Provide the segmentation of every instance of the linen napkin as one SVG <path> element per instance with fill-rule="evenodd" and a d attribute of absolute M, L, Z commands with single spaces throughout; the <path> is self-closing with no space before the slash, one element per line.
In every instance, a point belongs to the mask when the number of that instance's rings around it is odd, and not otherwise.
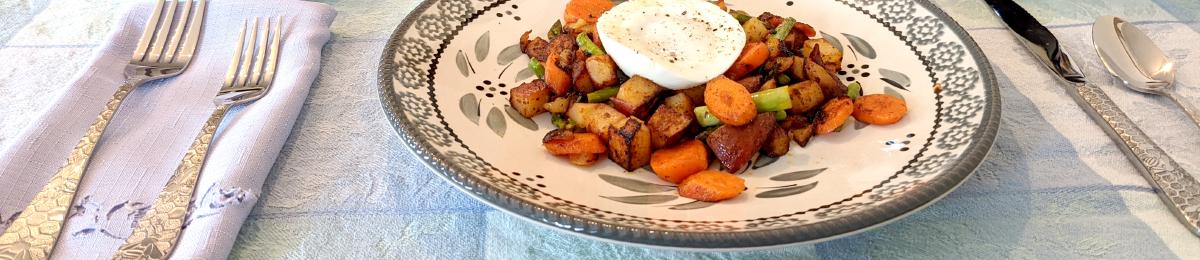
<path fill-rule="evenodd" d="M 173 259 L 220 259 L 227 256 L 243 222 L 255 203 L 263 183 L 290 132 L 319 70 L 322 47 L 330 38 L 330 26 L 337 12 L 325 4 L 287 0 L 223 1 L 208 2 L 207 15 L 196 54 L 185 73 L 173 78 L 151 82 L 139 87 L 129 95 L 100 140 L 77 194 L 53 255 L 53 259 L 109 259 L 132 231 L 139 218 L 146 213 L 214 108 L 213 100 L 222 83 L 243 21 L 255 17 L 284 17 L 283 38 L 276 78 L 270 92 L 257 102 L 232 108 L 214 139 L 194 196 L 193 207 Z M 128 4 L 113 25 L 107 41 L 92 55 L 90 65 L 75 74 L 75 80 L 63 89 L 60 98 L 0 151 L 0 228 L 5 228 L 51 178 L 123 80 L 122 69 L 131 56 L 154 5 L 147 1 Z M 66 75 L 69 71 L 46 71 Z"/>

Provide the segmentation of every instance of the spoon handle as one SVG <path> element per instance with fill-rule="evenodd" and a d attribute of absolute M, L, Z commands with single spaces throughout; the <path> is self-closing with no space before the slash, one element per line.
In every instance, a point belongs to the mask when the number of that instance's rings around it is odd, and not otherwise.
<path fill-rule="evenodd" d="M 1200 183 L 1181 167 L 1161 149 L 1117 107 L 1115 103 L 1096 86 L 1084 83 L 1073 83 L 1073 87 L 1069 92 L 1085 111 L 1096 120 L 1110 137 L 1118 141 L 1123 152 L 1135 159 L 1135 164 L 1139 170 L 1174 215 L 1193 233 L 1200 236 Z"/>
<path fill-rule="evenodd" d="M 1183 109 L 1183 110 L 1196 125 L 1200 128 L 1200 114 L 1197 114 L 1196 108 L 1189 102 L 1183 99 L 1183 97 L 1178 95 L 1177 93 L 1168 91 L 1166 94 L 1173 102 Z"/>

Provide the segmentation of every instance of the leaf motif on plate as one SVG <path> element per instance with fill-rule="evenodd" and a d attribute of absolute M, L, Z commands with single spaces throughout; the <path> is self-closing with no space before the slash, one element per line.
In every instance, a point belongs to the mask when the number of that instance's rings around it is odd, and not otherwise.
<path fill-rule="evenodd" d="M 482 62 L 486 58 L 489 53 L 490 49 L 490 31 L 486 31 L 488 32 L 483 33 L 480 37 L 476 42 L 474 48 L 475 52 L 476 60 Z"/>
<path fill-rule="evenodd" d="M 615 201 L 628 204 L 636 204 L 641 205 L 658 204 L 668 202 L 674 200 L 678 198 L 678 196 L 672 195 L 639 195 L 635 196 L 625 196 L 621 197 L 615 196 L 601 196 L 601 197 Z"/>
<path fill-rule="evenodd" d="M 822 37 L 822 38 L 829 42 L 834 46 L 841 52 L 843 53 L 845 52 L 844 48 L 841 43 L 835 36 L 828 34 L 824 32 L 819 33 Z"/>
<path fill-rule="evenodd" d="M 841 34 L 847 38 L 851 45 L 851 46 L 864 56 L 870 59 L 875 59 L 877 56 L 875 49 L 865 40 L 857 36 L 845 33 Z"/>
<path fill-rule="evenodd" d="M 778 161 L 780 159 L 777 157 L 771 157 L 760 154 L 759 154 L 757 159 L 755 161 L 751 167 L 751 169 L 757 169 L 765 167 Z"/>
<path fill-rule="evenodd" d="M 818 183 L 816 182 L 807 185 L 791 187 L 775 189 L 757 194 L 755 197 L 760 198 L 777 198 L 790 196 L 800 194 L 811 190 L 816 187 Z"/>
<path fill-rule="evenodd" d="M 531 118 L 527 118 L 522 115 L 516 110 L 509 105 L 505 105 L 505 111 L 510 118 L 519 125 L 520 125 L 530 130 L 534 131 L 538 130 L 538 125 Z"/>
<path fill-rule="evenodd" d="M 697 201 L 685 203 L 671 206 L 669 209 L 676 210 L 690 210 L 706 208 L 716 204 L 711 202 Z"/>
<path fill-rule="evenodd" d="M 606 182 L 627 190 L 644 193 L 655 193 L 671 191 L 675 190 L 676 188 L 671 186 L 656 184 L 624 177 L 620 177 L 612 175 L 600 174 L 599 177 Z"/>
<path fill-rule="evenodd" d="M 497 59 L 497 65 L 503 65 L 508 64 L 512 62 L 523 54 L 518 44 L 514 44 L 504 49 L 498 54 Z"/>
<path fill-rule="evenodd" d="M 506 130 L 506 120 L 503 114 L 499 108 L 493 107 L 489 112 L 487 118 L 487 123 L 490 128 L 500 137 L 504 137 Z"/>
<path fill-rule="evenodd" d="M 893 70 L 881 68 L 879 70 L 882 80 L 891 85 L 895 87 L 907 91 L 909 90 L 907 88 L 911 85 L 911 80 L 904 74 Z"/>
<path fill-rule="evenodd" d="M 461 97 L 459 103 L 461 112 L 473 123 L 478 124 L 480 113 L 479 105 L 479 101 L 476 97 L 474 93 L 468 93 Z"/>
<path fill-rule="evenodd" d="M 885 88 L 884 93 L 884 94 L 898 98 L 902 100 L 905 100 L 904 96 L 900 93 L 892 88 Z"/>
<path fill-rule="evenodd" d="M 794 181 L 807 179 L 815 176 L 827 170 L 829 168 L 818 168 L 820 169 L 815 169 L 798 171 L 780 174 L 772 177 L 771 176 L 770 180 L 777 181 Z"/>
<path fill-rule="evenodd" d="M 525 80 L 535 76 L 532 70 L 526 66 L 525 67 L 525 68 L 517 73 L 515 77 L 514 76 L 514 81 L 518 82 L 522 82 Z"/>
<path fill-rule="evenodd" d="M 456 65 L 461 74 L 465 77 L 470 75 L 469 65 L 469 61 L 468 59 L 462 50 L 457 51 Z"/>

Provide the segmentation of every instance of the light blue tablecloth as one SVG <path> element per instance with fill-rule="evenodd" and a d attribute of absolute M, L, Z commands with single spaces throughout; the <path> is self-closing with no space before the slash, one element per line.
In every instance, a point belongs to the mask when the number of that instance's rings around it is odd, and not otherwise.
<path fill-rule="evenodd" d="M 970 31 L 996 67 L 1004 99 L 1003 126 L 991 156 L 962 187 L 929 208 L 884 227 L 834 241 L 763 251 L 724 253 L 673 252 L 604 243 L 561 233 L 499 212 L 462 194 L 427 170 L 402 145 L 384 117 L 376 90 L 376 65 L 388 36 L 417 1 L 326 0 L 339 11 L 331 40 L 324 49 L 321 73 L 262 192 L 256 208 L 244 225 L 231 258 L 355 259 L 594 258 L 845 258 L 1118 258 L 1200 258 L 1200 240 L 1181 227 L 1111 141 L 1084 115 L 1045 71 L 1022 49 L 979 0 L 935 0 Z M 1099 83 L 1157 142 L 1191 172 L 1200 173 L 1200 132 L 1164 98 L 1147 96 L 1121 88 L 1103 72 L 1090 45 L 1090 24 L 1097 15 L 1119 15 L 1137 23 L 1178 62 L 1181 94 L 1200 101 L 1200 27 L 1200 2 L 1193 0 L 1021 0 L 1034 15 L 1046 22 L 1081 59 L 1088 75 Z M 117 4 L 112 0 L 0 0 L 0 123 L 0 145 L 6 143 L 55 97 L 88 55 L 108 31 Z"/>

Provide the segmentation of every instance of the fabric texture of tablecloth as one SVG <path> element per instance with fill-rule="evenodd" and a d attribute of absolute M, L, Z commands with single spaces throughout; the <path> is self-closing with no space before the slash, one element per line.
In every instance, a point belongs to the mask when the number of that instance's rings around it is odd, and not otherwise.
<path fill-rule="evenodd" d="M 667 251 L 606 243 L 570 235 L 499 212 L 461 193 L 429 171 L 399 141 L 379 105 L 375 72 L 385 43 L 396 25 L 417 5 L 417 1 L 328 0 L 339 13 L 332 27 L 333 37 L 322 53 L 322 68 L 298 118 L 238 238 L 231 258 L 350 259 L 551 259 L 686 258 L 732 259 L 755 258 L 819 258 L 852 259 L 880 258 L 1053 259 L 1101 258 L 1122 259 L 1200 258 L 1200 240 L 1177 223 L 1133 165 L 1065 93 L 1064 88 L 1023 49 L 980 0 L 934 0 L 974 36 L 996 69 L 1003 100 L 1003 124 L 990 157 L 963 186 L 927 209 L 880 228 L 833 241 L 760 251 L 713 253 Z M 1090 25 L 1098 15 L 1118 15 L 1136 23 L 1170 55 L 1179 69 L 1177 90 L 1195 104 L 1200 98 L 1200 2 L 1189 0 L 1017 0 L 1056 33 L 1086 71 L 1135 121 L 1188 171 L 1200 174 L 1200 131 L 1167 99 L 1126 90 L 1104 72 L 1090 44 Z M 114 15 L 115 1 L 73 0 L 0 0 L 0 65 L 0 144 L 18 141 L 11 139 L 33 120 L 30 115 L 45 109 L 70 80 L 47 72 L 77 72 L 102 40 Z"/>

